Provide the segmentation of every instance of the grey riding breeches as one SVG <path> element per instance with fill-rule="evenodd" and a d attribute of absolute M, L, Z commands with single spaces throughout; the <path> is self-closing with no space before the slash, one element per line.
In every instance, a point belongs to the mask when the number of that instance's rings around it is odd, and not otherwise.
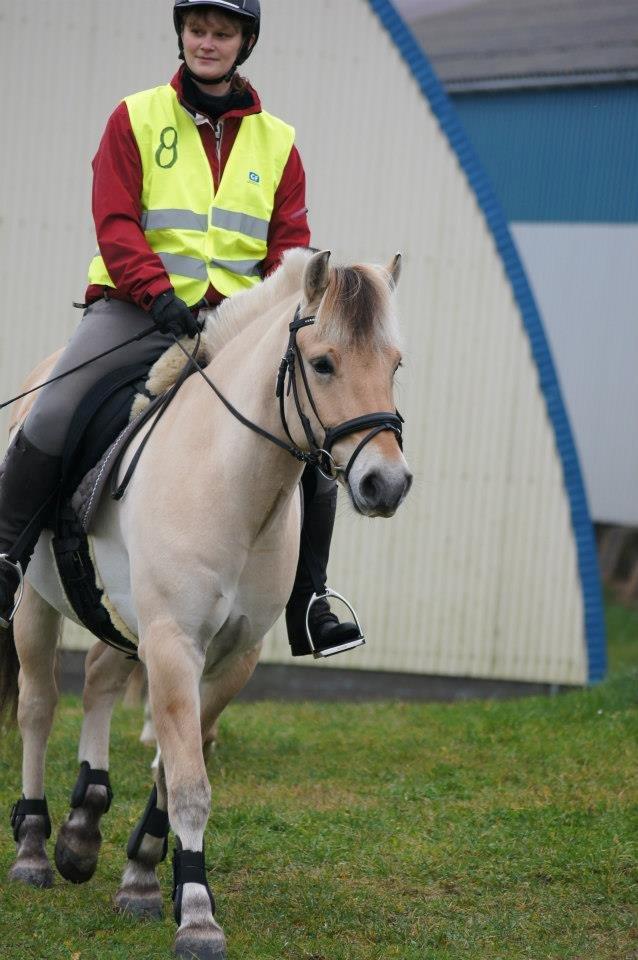
<path fill-rule="evenodd" d="M 149 370 L 162 353 L 174 343 L 172 336 L 162 334 L 158 329 L 140 340 L 135 341 L 59 381 L 41 389 L 24 425 L 24 432 L 29 441 L 44 453 L 55 457 L 62 454 L 72 418 L 87 392 L 107 374 L 128 366 L 147 364 Z M 134 304 L 116 300 L 99 300 L 87 307 L 81 321 L 50 375 L 54 377 L 138 334 L 153 324 L 150 316 Z"/>

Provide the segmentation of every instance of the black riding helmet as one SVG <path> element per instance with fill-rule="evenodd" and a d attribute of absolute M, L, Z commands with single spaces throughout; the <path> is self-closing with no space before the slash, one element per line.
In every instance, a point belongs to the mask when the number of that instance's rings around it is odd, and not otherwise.
<path fill-rule="evenodd" d="M 187 69 L 190 74 L 200 82 L 211 85 L 230 80 L 237 67 L 247 60 L 258 40 L 260 29 L 260 0 L 175 0 L 173 14 L 174 25 L 178 38 L 180 59 L 184 59 L 182 37 L 182 14 L 190 10 L 202 8 L 216 8 L 223 12 L 251 22 L 252 28 L 245 38 L 232 69 L 224 76 L 213 80 L 205 80 L 197 76 Z"/>

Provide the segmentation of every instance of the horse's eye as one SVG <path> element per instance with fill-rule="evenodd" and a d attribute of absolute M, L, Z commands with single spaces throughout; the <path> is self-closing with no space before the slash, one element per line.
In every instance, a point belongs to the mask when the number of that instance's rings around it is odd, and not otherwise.
<path fill-rule="evenodd" d="M 334 373 L 334 368 L 328 357 L 322 356 L 311 361 L 311 365 L 315 372 L 325 375 Z"/>

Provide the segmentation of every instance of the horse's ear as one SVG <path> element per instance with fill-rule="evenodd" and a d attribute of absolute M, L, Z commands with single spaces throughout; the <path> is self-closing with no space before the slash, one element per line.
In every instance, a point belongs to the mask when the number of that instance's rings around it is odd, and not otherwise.
<path fill-rule="evenodd" d="M 325 250 L 316 253 L 309 259 L 304 270 L 303 281 L 304 294 L 307 302 L 309 304 L 321 299 L 327 288 L 329 281 L 329 259 L 332 252 Z"/>
<path fill-rule="evenodd" d="M 397 253 L 388 264 L 386 268 L 390 278 L 391 286 L 394 290 L 397 286 L 401 272 L 402 257 L 401 253 Z"/>

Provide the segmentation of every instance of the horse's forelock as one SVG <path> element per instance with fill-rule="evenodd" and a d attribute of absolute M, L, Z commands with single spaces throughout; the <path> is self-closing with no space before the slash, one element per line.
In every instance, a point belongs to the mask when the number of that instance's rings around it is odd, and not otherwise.
<path fill-rule="evenodd" d="M 364 345 L 379 348 L 391 345 L 397 345 L 398 335 L 392 304 L 391 292 L 388 279 L 380 269 L 364 265 L 333 267 L 330 272 L 330 281 L 317 315 L 317 332 L 320 337 L 348 346 Z"/>

